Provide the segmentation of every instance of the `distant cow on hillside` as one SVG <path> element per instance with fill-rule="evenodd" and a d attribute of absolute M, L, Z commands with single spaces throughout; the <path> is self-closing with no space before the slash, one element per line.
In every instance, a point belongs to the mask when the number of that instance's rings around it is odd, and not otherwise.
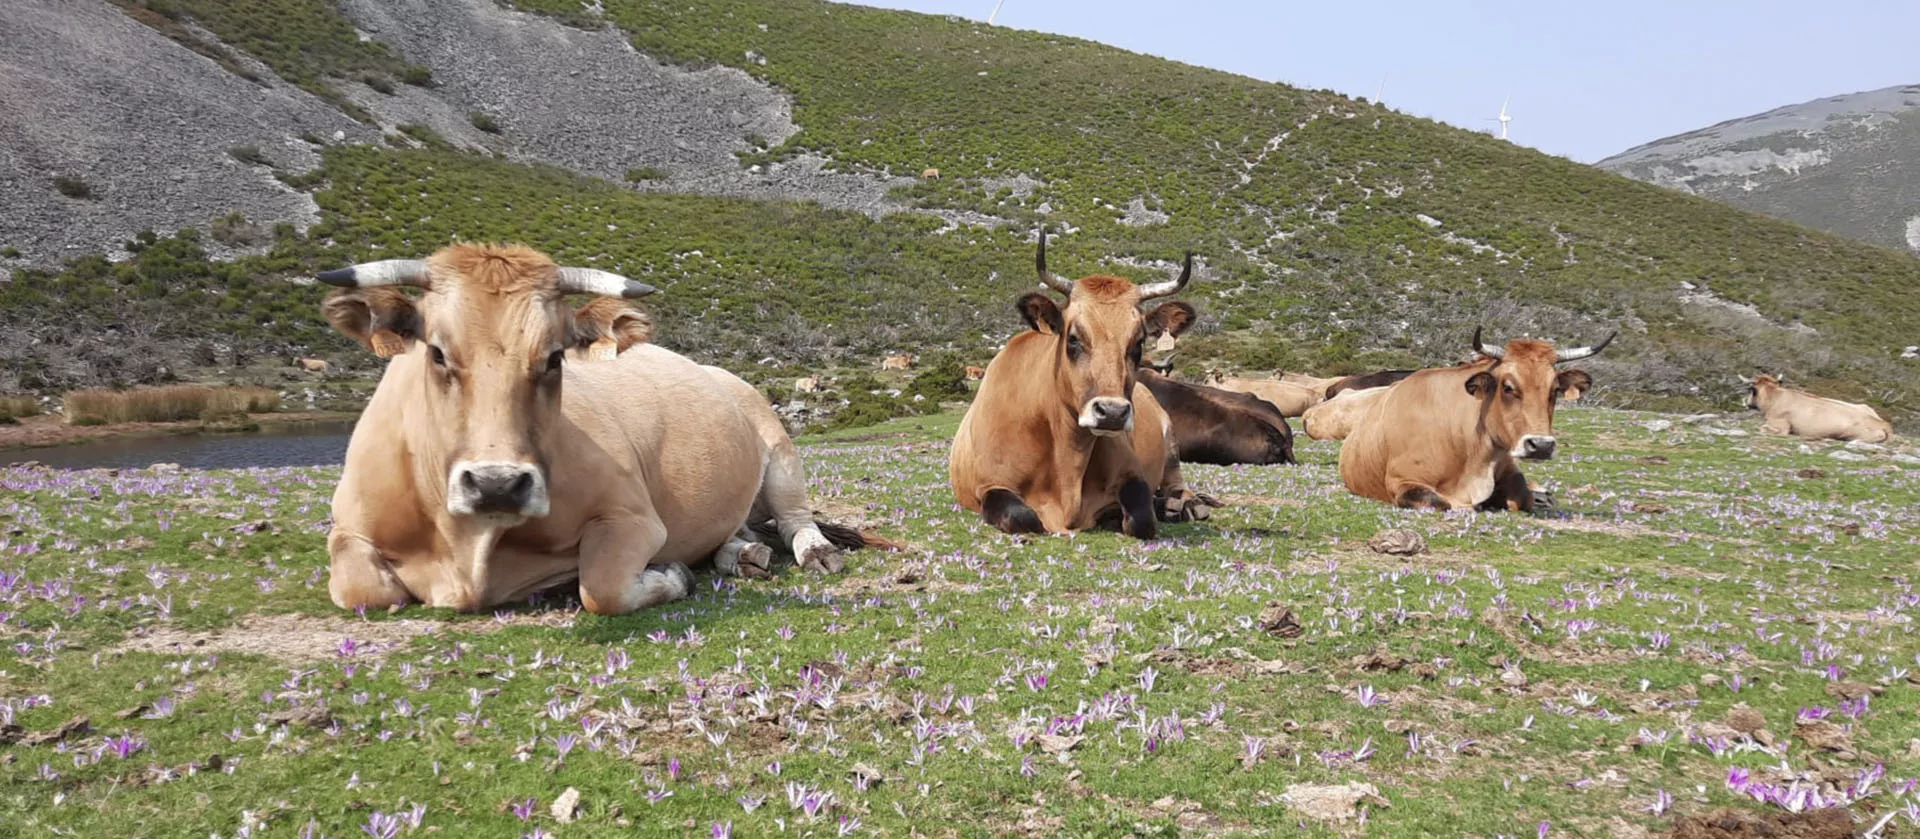
<path fill-rule="evenodd" d="M 941 177 L 939 168 L 930 167 L 923 170 L 920 176 L 924 179 L 938 179 Z"/>
<path fill-rule="evenodd" d="M 978 381 L 983 379 L 986 372 L 985 368 L 969 365 L 965 369 L 965 378 L 969 381 Z"/>
<path fill-rule="evenodd" d="M 1893 436 L 1892 425 L 1869 406 L 1822 397 L 1785 387 L 1784 376 L 1763 375 L 1751 379 L 1740 377 L 1749 387 L 1747 407 L 1761 411 L 1766 419 L 1761 431 L 1772 434 L 1791 435 L 1814 439 L 1832 439 L 1884 443 Z"/>
<path fill-rule="evenodd" d="M 296 365 L 305 372 L 322 373 L 327 373 L 330 369 L 330 364 L 326 360 L 315 358 L 296 358 Z"/>
<path fill-rule="evenodd" d="M 910 368 L 917 360 L 917 355 L 910 353 L 894 353 L 883 358 L 881 365 L 882 369 L 891 370 L 904 370 Z"/>
<path fill-rule="evenodd" d="M 820 376 L 816 374 L 794 380 L 794 391 L 802 393 L 814 393 L 820 390 L 822 382 Z"/>

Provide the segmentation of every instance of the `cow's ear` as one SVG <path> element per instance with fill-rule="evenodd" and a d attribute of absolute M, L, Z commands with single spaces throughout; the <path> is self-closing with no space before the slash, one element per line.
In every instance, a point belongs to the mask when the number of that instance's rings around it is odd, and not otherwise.
<path fill-rule="evenodd" d="M 1062 314 L 1056 302 L 1044 292 L 1032 292 L 1021 297 L 1016 305 L 1021 315 L 1030 328 L 1040 332 L 1058 335 L 1064 333 L 1064 323 Z"/>
<path fill-rule="evenodd" d="M 1191 327 L 1197 318 L 1196 310 L 1189 303 L 1178 301 L 1162 303 L 1145 316 L 1145 329 L 1148 334 L 1167 334 L 1177 337 Z"/>
<path fill-rule="evenodd" d="M 1584 370 L 1575 369 L 1559 373 L 1556 379 L 1556 391 L 1561 399 L 1568 401 L 1576 401 L 1592 387 L 1592 377 Z"/>
<path fill-rule="evenodd" d="M 1485 371 L 1474 373 L 1465 383 L 1465 389 L 1468 394 L 1479 397 L 1490 395 L 1496 391 L 1496 381 L 1492 374 Z"/>
<path fill-rule="evenodd" d="M 653 322 L 650 315 L 617 298 L 602 297 L 584 304 L 574 313 L 571 342 L 576 347 L 587 350 L 590 357 L 596 360 L 611 359 L 632 346 L 650 341 L 653 335 Z"/>
<path fill-rule="evenodd" d="M 341 333 L 353 339 L 382 358 L 391 358 L 406 351 L 411 343 L 421 338 L 422 326 L 415 302 L 399 289 L 390 287 L 376 287 L 360 289 L 343 289 L 330 294 L 322 304 L 323 316 Z"/>

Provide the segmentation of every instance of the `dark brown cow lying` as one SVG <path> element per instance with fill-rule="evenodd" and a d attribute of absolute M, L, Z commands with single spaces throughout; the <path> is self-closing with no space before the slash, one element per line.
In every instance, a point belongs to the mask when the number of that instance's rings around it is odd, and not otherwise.
<path fill-rule="evenodd" d="M 1383 370 L 1374 373 L 1351 376 L 1339 379 L 1328 386 L 1325 391 L 1325 398 L 1331 399 L 1346 391 L 1367 389 L 1390 386 L 1410 376 L 1417 371 L 1413 370 Z"/>
<path fill-rule="evenodd" d="M 1294 464 L 1292 431 L 1279 410 L 1256 396 L 1175 381 L 1143 368 L 1138 377 L 1169 415 L 1180 461 L 1222 465 L 1251 464 Z"/>

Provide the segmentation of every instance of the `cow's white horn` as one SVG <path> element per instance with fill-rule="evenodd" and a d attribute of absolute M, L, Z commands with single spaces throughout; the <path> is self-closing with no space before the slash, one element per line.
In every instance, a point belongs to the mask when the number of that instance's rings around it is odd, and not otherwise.
<path fill-rule="evenodd" d="M 1046 226 L 1042 225 L 1039 230 L 1036 263 L 1039 278 L 1043 285 L 1057 292 L 1070 297 L 1075 285 L 1074 281 L 1063 279 L 1051 273 L 1046 266 L 1046 247 L 1048 232 Z"/>
<path fill-rule="evenodd" d="M 558 269 L 557 285 L 560 290 L 570 293 L 583 293 L 627 299 L 634 299 L 656 293 L 658 289 L 647 284 L 632 280 L 620 275 L 597 269 L 569 266 L 563 266 Z"/>
<path fill-rule="evenodd" d="M 427 261 L 415 259 L 395 259 L 361 263 L 345 268 L 322 272 L 316 275 L 317 280 L 332 285 L 347 288 L 365 288 L 396 285 L 407 285 L 427 288 Z"/>
<path fill-rule="evenodd" d="M 1617 334 L 1617 330 L 1609 335 L 1599 343 L 1590 347 L 1580 347 L 1558 350 L 1557 355 L 1557 362 L 1565 362 L 1579 360 L 1587 358 L 1597 354 L 1606 348 Z"/>
<path fill-rule="evenodd" d="M 1140 297 L 1143 301 L 1175 294 L 1184 288 L 1191 279 L 1193 267 L 1193 254 L 1190 250 L 1185 256 L 1182 271 L 1175 280 L 1142 286 L 1139 290 Z"/>
<path fill-rule="evenodd" d="M 1482 327 L 1477 326 L 1473 338 L 1473 347 L 1475 351 L 1484 356 L 1495 359 L 1502 359 L 1505 355 L 1505 349 L 1485 345 L 1482 340 L 1483 332 Z"/>

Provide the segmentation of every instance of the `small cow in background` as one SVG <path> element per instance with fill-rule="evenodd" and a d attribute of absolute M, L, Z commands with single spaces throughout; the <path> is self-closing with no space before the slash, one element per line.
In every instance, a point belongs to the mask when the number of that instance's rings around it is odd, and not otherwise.
<path fill-rule="evenodd" d="M 923 170 L 920 176 L 924 179 L 938 179 L 941 177 L 939 168 L 930 167 Z"/>
<path fill-rule="evenodd" d="M 904 370 L 910 368 L 917 360 L 917 355 L 910 353 L 895 353 L 884 357 L 881 364 L 882 369 L 889 370 Z"/>
<path fill-rule="evenodd" d="M 302 370 L 306 372 L 319 373 L 327 373 L 330 369 L 330 364 L 326 360 L 315 358 L 296 358 L 296 365 Z"/>
<path fill-rule="evenodd" d="M 965 369 L 965 378 L 969 381 L 979 381 L 983 379 L 986 372 L 985 368 L 969 365 Z"/>
<path fill-rule="evenodd" d="M 794 391 L 802 393 L 814 393 L 819 391 L 821 387 L 822 381 L 820 376 L 816 374 L 794 380 Z"/>
<path fill-rule="evenodd" d="M 1814 439 L 1830 439 L 1882 443 L 1893 437 L 1892 425 L 1869 406 L 1827 398 L 1788 388 L 1784 384 L 1784 374 L 1777 376 L 1763 374 L 1752 378 L 1740 377 L 1749 387 L 1747 407 L 1761 411 L 1766 419 L 1761 431 L 1772 434 L 1791 435 Z"/>

